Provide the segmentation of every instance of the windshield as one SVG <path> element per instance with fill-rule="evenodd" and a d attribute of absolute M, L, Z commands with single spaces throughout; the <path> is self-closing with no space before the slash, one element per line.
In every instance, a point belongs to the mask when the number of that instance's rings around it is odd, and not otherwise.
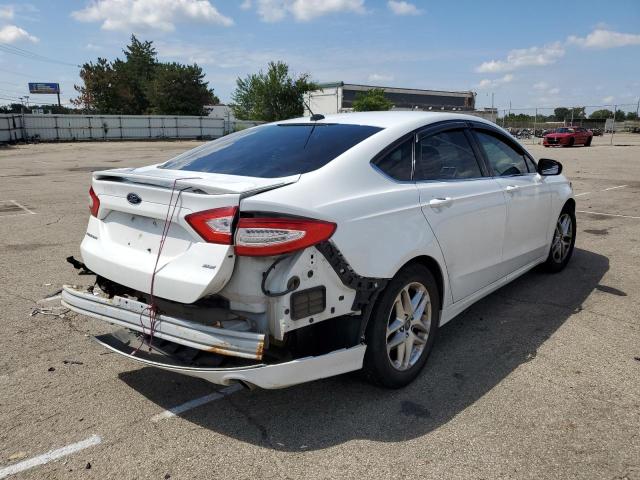
<path fill-rule="evenodd" d="M 382 129 L 377 127 L 345 124 L 273 124 L 245 130 L 216 140 L 180 155 L 164 164 L 160 168 L 268 178 L 281 177 L 309 172 L 318 169 L 349 149 Z"/>
<path fill-rule="evenodd" d="M 556 133 L 574 133 L 574 129 L 570 128 L 558 128 L 557 130 L 556 128 Z"/>

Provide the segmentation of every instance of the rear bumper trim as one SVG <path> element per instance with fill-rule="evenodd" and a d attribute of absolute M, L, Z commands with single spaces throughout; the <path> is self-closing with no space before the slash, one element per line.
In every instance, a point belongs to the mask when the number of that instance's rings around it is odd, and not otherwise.
<path fill-rule="evenodd" d="M 117 337 L 111 334 L 94 337 L 98 343 L 110 350 L 139 363 L 173 372 L 204 379 L 213 383 L 223 385 L 228 385 L 239 382 L 253 386 L 268 389 L 282 388 L 306 382 L 329 377 L 361 369 L 367 345 L 362 344 L 349 348 L 337 350 L 323 355 L 298 359 L 277 364 L 261 364 L 249 366 L 222 368 L 211 368 L 184 366 L 168 358 L 154 357 L 142 351 L 133 356 L 129 345 L 120 341 Z"/>
<path fill-rule="evenodd" d="M 200 350 L 231 356 L 243 358 L 261 360 L 265 345 L 265 334 L 250 332 L 243 332 L 227 329 L 213 327 L 164 315 L 158 314 L 153 336 L 169 341 Z M 149 318 L 145 311 L 150 305 L 132 299 L 116 296 L 112 298 L 107 298 L 84 291 L 79 290 L 71 286 L 65 285 L 62 292 L 62 305 L 78 313 L 139 332 L 148 334 L 150 330 Z"/>

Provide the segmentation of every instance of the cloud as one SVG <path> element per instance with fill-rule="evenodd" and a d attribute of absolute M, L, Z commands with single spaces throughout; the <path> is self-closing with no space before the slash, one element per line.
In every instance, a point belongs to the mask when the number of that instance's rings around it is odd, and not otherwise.
<path fill-rule="evenodd" d="M 622 33 L 600 28 L 597 28 L 590 33 L 585 37 L 572 36 L 568 37 L 567 43 L 580 46 L 584 48 L 600 49 L 604 49 L 636 45 L 640 45 L 640 34 L 636 34 Z"/>
<path fill-rule="evenodd" d="M 277 22 L 282 20 L 290 14 L 298 21 L 309 21 L 317 17 L 333 13 L 343 12 L 364 13 L 364 0 L 257 0 L 257 12 L 263 21 L 268 22 Z"/>
<path fill-rule="evenodd" d="M 563 46 L 560 42 L 556 42 L 540 47 L 535 46 L 524 49 L 515 49 L 510 51 L 505 60 L 493 60 L 484 62 L 477 67 L 476 71 L 480 73 L 495 73 L 513 71 L 521 68 L 533 66 L 546 66 L 554 63 L 565 54 L 565 50 Z"/>
<path fill-rule="evenodd" d="M 4 19 L 7 20 L 13 19 L 15 14 L 15 10 L 13 6 L 11 5 L 0 5 L 0 19 Z"/>
<path fill-rule="evenodd" d="M 413 4 L 400 0 L 389 0 L 387 3 L 388 8 L 396 15 L 419 15 L 423 13 L 423 11 L 419 9 Z"/>
<path fill-rule="evenodd" d="M 480 89 L 494 88 L 501 85 L 512 82 L 515 78 L 513 74 L 507 74 L 502 77 L 497 79 L 483 79 L 478 83 L 477 88 Z"/>
<path fill-rule="evenodd" d="M 603 98 L 602 97 L 602 102 L 604 102 L 606 104 L 612 103 L 615 99 L 615 97 L 613 96 L 607 96 Z"/>
<path fill-rule="evenodd" d="M 548 83 L 544 81 L 540 81 L 532 85 L 533 89 L 538 91 L 547 96 L 552 96 L 556 95 L 560 93 L 560 89 L 557 87 L 551 87 Z"/>
<path fill-rule="evenodd" d="M 373 73 L 368 76 L 368 81 L 371 82 L 390 82 L 394 80 L 394 76 L 385 74 L 384 74 Z"/>
<path fill-rule="evenodd" d="M 117 30 L 129 32 L 135 32 L 155 30 L 169 32 L 175 30 L 175 23 L 182 22 L 196 21 L 225 26 L 233 25 L 233 20 L 223 15 L 207 0 L 94 0 L 83 9 L 71 13 L 72 17 L 79 21 L 86 22 L 102 22 L 101 29 L 106 30 Z"/>
<path fill-rule="evenodd" d="M 25 30 L 15 25 L 6 25 L 0 28 L 0 42 L 5 43 L 14 43 L 22 41 L 29 41 L 36 44 L 39 40 L 38 38 L 30 34 Z"/>
<path fill-rule="evenodd" d="M 252 1 L 250 0 L 245 0 L 241 3 L 240 8 L 243 10 L 247 10 L 251 9 L 252 5 Z"/>

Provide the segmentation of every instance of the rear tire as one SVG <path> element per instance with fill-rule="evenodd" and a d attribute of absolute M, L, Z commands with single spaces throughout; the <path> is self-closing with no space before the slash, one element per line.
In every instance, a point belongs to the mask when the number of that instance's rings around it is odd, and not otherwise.
<path fill-rule="evenodd" d="M 440 297 L 436 281 L 428 268 L 422 265 L 414 264 L 404 268 L 392 279 L 377 301 L 368 323 L 366 334 L 367 349 L 365 354 L 363 370 L 367 378 L 375 384 L 388 388 L 401 388 L 412 382 L 418 375 L 424 366 L 432 349 L 435 340 L 440 318 Z"/>
<path fill-rule="evenodd" d="M 568 263 L 573 253 L 576 235 L 576 218 L 573 209 L 565 206 L 558 218 L 555 229 L 548 257 L 544 265 L 547 271 L 554 273 L 562 271 Z"/>

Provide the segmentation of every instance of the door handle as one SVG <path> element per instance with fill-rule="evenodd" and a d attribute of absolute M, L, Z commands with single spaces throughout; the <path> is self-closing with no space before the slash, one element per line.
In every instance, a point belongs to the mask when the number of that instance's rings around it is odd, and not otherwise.
<path fill-rule="evenodd" d="M 449 197 L 444 197 L 446 198 L 434 198 L 429 201 L 429 206 L 433 208 L 440 208 L 449 206 L 453 203 L 453 199 Z"/>
<path fill-rule="evenodd" d="M 505 187 L 505 191 L 509 193 L 513 193 L 517 191 L 519 187 L 515 185 L 508 185 Z"/>

